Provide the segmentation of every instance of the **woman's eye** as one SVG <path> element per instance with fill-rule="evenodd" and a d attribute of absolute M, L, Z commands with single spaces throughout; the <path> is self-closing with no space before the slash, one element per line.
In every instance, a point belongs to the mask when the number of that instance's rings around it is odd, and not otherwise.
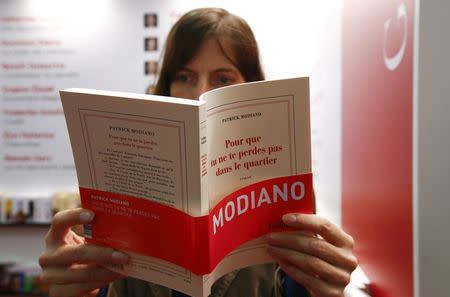
<path fill-rule="evenodd" d="M 220 77 L 220 81 L 222 84 L 226 84 L 232 81 L 231 80 L 231 79 L 227 77 Z"/>
<path fill-rule="evenodd" d="M 175 81 L 183 83 L 192 83 L 194 81 L 194 77 L 193 74 L 187 73 L 177 73 L 174 78 L 174 82 Z"/>
<path fill-rule="evenodd" d="M 232 84 L 236 81 L 235 80 L 232 76 L 228 75 L 223 75 L 223 74 L 221 75 L 217 75 L 215 79 L 214 80 L 214 84 L 219 86 L 223 86 Z"/>

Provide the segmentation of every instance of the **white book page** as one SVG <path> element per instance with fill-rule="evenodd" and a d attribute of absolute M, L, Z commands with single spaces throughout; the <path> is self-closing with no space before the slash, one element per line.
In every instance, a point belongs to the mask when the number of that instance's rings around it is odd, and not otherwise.
<path fill-rule="evenodd" d="M 61 92 L 62 100 L 70 134 L 80 187 L 88 188 L 129 195 L 158 202 L 181 210 L 194 216 L 205 215 L 208 211 L 207 204 L 201 202 L 200 134 L 200 123 L 204 115 L 201 111 L 202 102 L 190 100 L 180 100 L 168 98 L 172 106 L 166 102 L 148 102 L 148 95 L 142 95 L 76 89 Z M 127 275 L 167 286 L 194 296 L 203 296 L 203 278 L 179 266 L 160 259 L 123 251 L 131 256 L 128 265 L 108 267 L 111 269 Z M 177 101 L 185 104 L 172 108 Z M 154 238 L 156 245 L 159 238 Z"/>
<path fill-rule="evenodd" d="M 207 93 L 201 98 L 207 102 L 208 150 L 209 161 L 208 168 L 209 206 L 211 210 L 221 198 L 240 188 L 269 178 L 285 176 L 311 172 L 311 154 L 309 116 L 309 87 L 308 78 L 299 78 L 295 79 L 254 83 L 242 85 L 236 85 L 215 90 Z M 266 252 L 266 247 L 262 238 L 247 243 L 231 252 L 217 267 L 214 274 L 219 275 L 241 267 L 269 262 L 271 259 Z"/>

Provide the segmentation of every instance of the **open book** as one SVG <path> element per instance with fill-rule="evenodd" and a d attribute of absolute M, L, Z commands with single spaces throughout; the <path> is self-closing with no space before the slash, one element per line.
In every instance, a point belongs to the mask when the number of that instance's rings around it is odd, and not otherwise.
<path fill-rule="evenodd" d="M 89 242 L 122 250 L 131 256 L 129 264 L 111 269 L 125 274 L 169 287 L 193 296 L 207 296 L 214 281 L 226 273 L 242 267 L 270 262 L 263 235 L 271 231 L 285 230 L 280 217 L 287 212 L 311 213 L 315 210 L 312 189 L 309 98 L 309 78 L 288 79 L 247 83 L 229 86 L 209 91 L 196 100 L 116 92 L 81 89 L 67 89 L 60 92 L 75 161 L 83 207 L 91 209 L 97 214 L 92 224 L 85 226 L 85 236 Z"/>

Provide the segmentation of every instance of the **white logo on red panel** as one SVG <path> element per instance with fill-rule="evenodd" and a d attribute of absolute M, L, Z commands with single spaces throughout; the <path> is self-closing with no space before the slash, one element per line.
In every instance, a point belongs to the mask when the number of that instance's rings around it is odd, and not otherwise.
<path fill-rule="evenodd" d="M 384 26 L 384 34 L 383 51 L 383 55 L 385 66 L 391 71 L 395 70 L 401 62 L 403 58 L 406 46 L 407 38 L 407 18 L 406 5 L 402 2 L 397 8 L 397 21 L 402 22 L 404 27 L 403 34 L 402 42 L 400 47 L 398 51 L 392 56 L 388 56 L 386 49 L 387 33 L 391 25 L 392 17 L 385 21 Z"/>

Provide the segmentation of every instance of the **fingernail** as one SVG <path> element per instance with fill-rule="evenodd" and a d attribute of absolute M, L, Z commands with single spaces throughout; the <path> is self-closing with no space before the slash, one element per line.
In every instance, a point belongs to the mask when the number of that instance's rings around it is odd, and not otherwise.
<path fill-rule="evenodd" d="M 112 260 L 113 260 L 115 264 L 123 264 L 127 263 L 128 259 L 128 255 L 127 255 L 123 253 L 118 251 L 114 251 L 112 254 Z"/>
<path fill-rule="evenodd" d="M 283 216 L 282 219 L 285 224 L 291 224 L 296 222 L 297 218 L 295 215 L 291 214 L 287 214 Z"/>
<path fill-rule="evenodd" d="M 80 218 L 81 222 L 85 223 L 89 222 L 93 219 L 94 215 L 94 213 L 89 211 L 84 211 L 80 213 Z"/>

